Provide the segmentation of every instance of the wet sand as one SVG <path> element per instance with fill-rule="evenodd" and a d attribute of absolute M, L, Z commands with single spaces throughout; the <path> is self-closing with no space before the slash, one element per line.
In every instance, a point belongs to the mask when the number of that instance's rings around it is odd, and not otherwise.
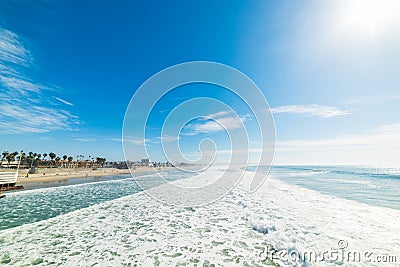
<path fill-rule="evenodd" d="M 90 178 L 96 177 L 111 176 L 127 174 L 131 174 L 130 173 L 129 169 L 100 169 L 96 170 L 86 169 L 82 170 L 74 169 L 62 171 L 55 173 L 49 173 L 31 174 L 27 177 L 23 176 L 20 176 L 17 181 L 17 184 L 25 185 L 31 183 L 48 183 L 73 179 Z M 142 175 L 156 171 L 152 167 L 144 168 L 138 168 L 132 171 L 134 175 L 136 173 Z M 164 169 L 170 169 L 169 167 Z"/>

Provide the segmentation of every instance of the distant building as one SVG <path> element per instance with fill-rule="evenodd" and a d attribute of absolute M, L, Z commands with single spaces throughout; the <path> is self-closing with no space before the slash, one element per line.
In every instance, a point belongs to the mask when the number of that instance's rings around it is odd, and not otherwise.
<path fill-rule="evenodd" d="M 117 169 L 128 169 L 128 166 L 126 162 L 124 161 L 120 162 L 118 162 L 116 166 Z"/>
<path fill-rule="evenodd" d="M 115 164 L 116 166 L 116 163 L 112 162 L 105 162 L 103 166 L 103 168 L 113 168 Z"/>
<path fill-rule="evenodd" d="M 75 160 L 70 161 L 66 160 L 61 160 L 58 162 L 56 162 L 56 166 L 58 167 L 65 168 L 97 168 L 99 167 L 97 163 L 97 162 L 92 161 L 88 160 L 77 161 Z M 43 166 L 38 166 L 41 167 Z"/>
<path fill-rule="evenodd" d="M 19 163 L 18 160 L 8 162 L 7 160 L 2 160 L 0 163 L 0 167 L 3 168 L 17 168 Z M 19 167 L 22 168 L 26 168 L 28 167 L 27 164 L 25 164 L 21 162 L 20 163 Z"/>

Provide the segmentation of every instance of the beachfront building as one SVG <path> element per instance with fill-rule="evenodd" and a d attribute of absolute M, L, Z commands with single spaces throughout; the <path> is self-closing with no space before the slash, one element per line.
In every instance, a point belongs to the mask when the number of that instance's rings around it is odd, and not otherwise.
<path fill-rule="evenodd" d="M 150 159 L 143 159 L 140 161 L 132 162 L 128 161 L 128 165 L 132 167 L 152 167 L 173 167 L 174 165 L 169 162 L 151 162 Z"/>
<path fill-rule="evenodd" d="M 70 161 L 66 160 L 61 160 L 55 164 L 57 165 L 55 166 L 62 168 L 98 168 L 99 166 L 97 162 L 92 161 L 88 160 L 84 160 L 80 161 L 74 160 Z"/>
<path fill-rule="evenodd" d="M 103 164 L 103 168 L 113 168 L 115 164 L 114 162 L 106 162 Z"/>
<path fill-rule="evenodd" d="M 7 160 L 2 160 L 0 163 L 0 168 L 7 168 L 16 169 L 18 166 L 18 162 L 19 164 L 18 160 L 8 162 Z M 21 162 L 19 167 L 22 168 L 26 168 L 29 166 L 25 163 L 23 163 Z"/>
<path fill-rule="evenodd" d="M 142 159 L 141 162 L 143 166 L 150 166 L 150 159 L 148 158 L 144 158 L 146 159 Z"/>
<path fill-rule="evenodd" d="M 85 161 L 79 161 L 78 163 L 78 167 L 81 168 L 98 168 L 99 166 L 97 162 L 92 161 L 88 160 L 83 160 Z"/>
<path fill-rule="evenodd" d="M 74 160 L 70 161 L 66 160 L 61 160 L 55 164 L 57 165 L 55 166 L 62 168 L 77 168 L 78 166 L 78 162 Z"/>

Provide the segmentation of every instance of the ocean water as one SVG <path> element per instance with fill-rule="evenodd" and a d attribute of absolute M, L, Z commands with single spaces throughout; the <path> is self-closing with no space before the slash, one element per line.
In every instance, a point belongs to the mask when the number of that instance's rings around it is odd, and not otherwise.
<path fill-rule="evenodd" d="M 395 266 L 400 263 L 400 213 L 397 197 L 383 197 L 384 193 L 376 191 L 387 190 L 388 195 L 399 187 L 394 169 L 383 170 L 351 169 L 347 167 L 277 167 L 272 170 L 270 176 L 261 188 L 254 194 L 249 193 L 244 185 L 251 176 L 251 167 L 246 173 L 242 183 L 222 199 L 210 205 L 194 208 L 177 208 L 155 201 L 137 187 L 132 179 L 124 177 L 115 180 L 53 188 L 37 189 L 9 193 L 0 203 L 0 227 L 0 265 L 11 266 L 37 265 L 44 266 L 173 266 L 191 265 L 204 266 L 261 266 L 265 265 L 294 266 Z M 308 257 L 271 257 L 271 251 L 303 254 L 312 252 L 320 256 L 333 249 L 348 252 L 371 253 L 370 258 L 361 257 L 359 261 L 325 259 L 321 261 Z M 208 171 L 195 176 L 175 172 L 169 173 L 170 180 L 179 184 L 183 178 L 186 184 L 198 184 L 218 176 L 223 170 L 211 167 Z M 383 256 L 392 261 L 396 257 L 397 263 L 382 262 Z M 385 172 L 393 177 L 379 178 Z M 380 179 L 389 179 L 391 187 Z M 375 188 L 375 192 L 367 187 L 368 183 Z M 360 194 L 371 199 L 365 202 Z M 151 183 L 151 175 L 140 179 L 147 179 Z M 14 212 L 12 218 L 8 218 L 10 212 Z M 43 218 L 37 214 L 47 214 Z"/>
<path fill-rule="evenodd" d="M 343 166 L 277 166 L 271 169 L 271 175 L 285 182 L 303 187 L 320 192 L 351 200 L 353 200 L 375 206 L 379 206 L 397 209 L 400 209 L 400 168 L 377 168 L 365 167 Z"/>
<path fill-rule="evenodd" d="M 142 190 L 130 175 L 119 175 L 117 176 L 109 176 L 90 179 L 85 178 L 79 179 L 70 179 L 68 183 L 64 182 L 59 186 L 54 186 L 59 183 L 52 184 L 54 187 L 48 187 L 49 183 L 29 185 L 28 190 L 9 192 L 5 193 L 6 197 L 0 201 L 0 231 L 6 229 L 22 225 L 41 221 L 107 201 L 134 194 Z M 186 178 L 192 174 L 175 171 L 169 171 L 167 176 L 170 181 Z M 136 179 L 144 179 L 150 188 L 153 180 L 154 174 L 140 176 Z"/>

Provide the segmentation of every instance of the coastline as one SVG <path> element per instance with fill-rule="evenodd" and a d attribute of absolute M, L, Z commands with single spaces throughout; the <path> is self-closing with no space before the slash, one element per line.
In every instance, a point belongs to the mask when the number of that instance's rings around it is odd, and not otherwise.
<path fill-rule="evenodd" d="M 54 182 L 72 179 L 81 178 L 88 178 L 108 176 L 118 175 L 129 174 L 131 173 L 129 169 L 119 169 L 112 168 L 108 169 L 99 169 L 95 170 L 89 169 L 71 169 L 65 170 L 55 173 L 51 173 L 29 174 L 29 177 L 24 176 L 27 174 L 20 174 L 17 181 L 17 185 L 22 185 L 32 183 L 50 182 Z M 150 173 L 155 171 L 155 169 L 151 167 L 145 167 L 141 168 L 138 168 L 132 171 L 134 173 L 138 173 L 142 174 Z"/>

